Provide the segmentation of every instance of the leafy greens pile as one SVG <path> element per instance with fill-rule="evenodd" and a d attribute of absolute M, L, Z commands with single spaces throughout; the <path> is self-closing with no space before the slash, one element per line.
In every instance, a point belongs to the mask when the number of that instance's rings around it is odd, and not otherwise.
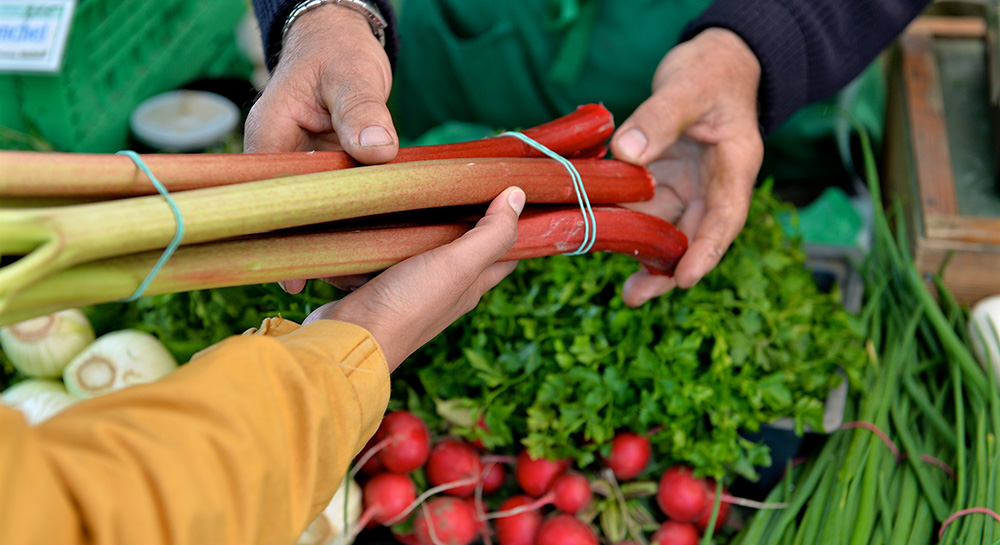
<path fill-rule="evenodd" d="M 800 433 L 806 425 L 821 430 L 825 398 L 841 379 L 840 367 L 855 386 L 867 362 L 860 325 L 841 305 L 838 292 L 821 293 L 806 265 L 801 241 L 785 234 L 775 215 L 792 207 L 780 203 L 766 186 L 757 191 L 746 226 L 717 268 L 692 289 L 675 291 L 635 309 L 625 306 L 617 290 L 636 267 L 633 260 L 614 255 L 565 256 L 521 262 L 516 272 L 484 296 L 478 308 L 419 351 L 398 373 L 395 394 L 423 414 L 438 412 L 454 427 L 451 432 L 480 440 L 497 451 L 524 445 L 533 456 L 573 457 L 582 467 L 592 462 L 619 429 L 648 432 L 658 457 L 688 464 L 717 479 L 732 471 L 753 479 L 756 466 L 770 466 L 769 449 L 740 435 L 781 417 L 792 416 Z M 483 417 L 488 431 L 476 426 L 477 417 Z"/>

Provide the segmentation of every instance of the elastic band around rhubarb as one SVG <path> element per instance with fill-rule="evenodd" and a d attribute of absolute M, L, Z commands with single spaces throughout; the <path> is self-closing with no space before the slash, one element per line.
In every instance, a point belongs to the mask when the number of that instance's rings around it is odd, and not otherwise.
<path fill-rule="evenodd" d="M 164 198 L 174 216 L 176 223 L 176 229 L 175 234 L 146 277 L 140 284 L 132 295 L 122 300 L 122 302 L 130 302 L 140 298 L 158 273 L 180 245 L 184 235 L 185 229 L 184 219 L 178 207 L 168 191 L 151 171 L 136 152 L 129 150 L 123 150 L 116 153 L 129 157 L 141 171 L 145 174 L 156 189 Z"/>
<path fill-rule="evenodd" d="M 565 167 L 570 175 L 583 216 L 584 232 L 584 238 L 579 248 L 572 252 L 567 253 L 567 255 L 583 255 L 589 252 L 596 240 L 596 220 L 585 188 L 579 172 L 572 163 L 543 145 L 520 132 L 509 131 L 500 134 L 499 136 L 511 136 L 519 139 L 540 151 L 547 156 L 555 160 Z"/>

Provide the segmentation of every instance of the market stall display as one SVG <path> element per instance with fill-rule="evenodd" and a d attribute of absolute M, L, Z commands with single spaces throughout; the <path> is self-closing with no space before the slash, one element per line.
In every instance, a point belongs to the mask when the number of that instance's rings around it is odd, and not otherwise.
<path fill-rule="evenodd" d="M 1000 429 L 1000 383 L 996 379 L 996 324 L 987 305 L 968 317 L 939 277 L 936 291 L 929 291 L 900 222 L 894 233 L 884 212 L 874 154 L 866 155 L 875 219 L 874 249 L 859 266 L 865 286 L 861 313 L 845 310 L 839 287 L 819 288 L 802 241 L 778 218 L 795 216 L 766 181 L 756 191 L 745 228 L 716 268 L 694 287 L 669 293 L 636 309 L 625 306 L 616 289 L 639 265 L 669 275 L 688 242 L 673 225 L 610 204 L 651 198 L 652 181 L 647 170 L 602 157 L 613 126 L 594 105 L 569 115 L 587 127 L 561 121 L 526 130 L 570 156 L 585 185 L 599 229 L 589 254 L 565 256 L 586 242 L 587 225 L 564 167 L 511 137 L 401 151 L 401 158 L 388 166 L 362 167 L 337 152 L 272 156 L 147 156 L 148 164 L 168 185 L 188 237 L 157 266 L 179 223 L 128 157 L 0 152 L 0 196 L 17 203 L 0 211 L 0 338 L 3 342 L 3 400 L 36 424 L 83 398 L 163 377 L 203 348 L 275 314 L 298 321 L 339 293 L 314 281 L 303 294 L 289 295 L 269 281 L 376 271 L 462 235 L 479 215 L 473 209 L 513 182 L 527 189 L 529 206 L 519 224 L 521 238 L 507 258 L 524 260 L 516 272 L 482 298 L 478 308 L 421 349 L 395 376 L 390 410 L 329 504 L 301 535 L 300 545 L 379 542 L 526 545 L 622 543 L 931 543 L 935 540 L 992 543 L 1000 536 L 997 433 Z M 786 457 L 754 434 L 784 421 L 812 443 Z M 779 486 L 752 499 L 731 491 L 775 468 L 785 471 Z M 844 414 L 828 419 L 827 402 L 834 391 L 846 395 Z M 24 338 L 45 339 L 30 356 Z M 49 340 L 42 332 L 69 333 L 67 340 Z"/>

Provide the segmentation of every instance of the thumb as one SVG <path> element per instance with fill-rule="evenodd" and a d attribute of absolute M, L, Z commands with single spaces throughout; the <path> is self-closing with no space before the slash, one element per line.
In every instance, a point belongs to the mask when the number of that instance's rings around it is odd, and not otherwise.
<path fill-rule="evenodd" d="M 338 135 L 339 143 L 350 155 L 361 163 L 370 164 L 384 163 L 392 160 L 398 152 L 398 137 L 386 102 L 391 84 L 391 76 L 378 77 L 383 67 L 365 67 L 366 63 L 362 63 L 347 75 L 348 84 L 324 85 L 324 98 L 331 116 L 331 120 L 334 132 Z"/>
<path fill-rule="evenodd" d="M 452 250 L 461 254 L 462 260 L 471 270 L 482 271 L 506 254 L 517 240 L 517 220 L 524 206 L 526 197 L 524 191 L 517 187 L 510 187 L 493 200 L 483 218 L 478 221 L 475 227 L 448 245 Z"/>
<path fill-rule="evenodd" d="M 632 164 L 645 165 L 661 156 L 668 148 L 674 144 L 685 129 L 698 119 L 699 105 L 691 103 L 691 96 L 685 93 L 676 92 L 671 88 L 663 88 L 654 94 L 637 108 L 621 125 L 612 138 L 610 148 L 615 157 Z"/>

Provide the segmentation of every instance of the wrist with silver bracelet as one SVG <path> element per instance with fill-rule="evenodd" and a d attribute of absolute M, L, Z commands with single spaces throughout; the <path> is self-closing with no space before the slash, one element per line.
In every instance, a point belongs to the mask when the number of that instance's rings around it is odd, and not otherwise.
<path fill-rule="evenodd" d="M 281 36 L 283 44 L 288 32 L 296 20 L 304 14 L 318 7 L 329 4 L 342 6 L 364 15 L 370 26 L 374 35 L 382 46 L 385 47 L 385 32 L 388 24 L 380 9 L 374 3 L 367 0 L 304 0 L 295 5 L 289 14 L 283 27 Z"/>

